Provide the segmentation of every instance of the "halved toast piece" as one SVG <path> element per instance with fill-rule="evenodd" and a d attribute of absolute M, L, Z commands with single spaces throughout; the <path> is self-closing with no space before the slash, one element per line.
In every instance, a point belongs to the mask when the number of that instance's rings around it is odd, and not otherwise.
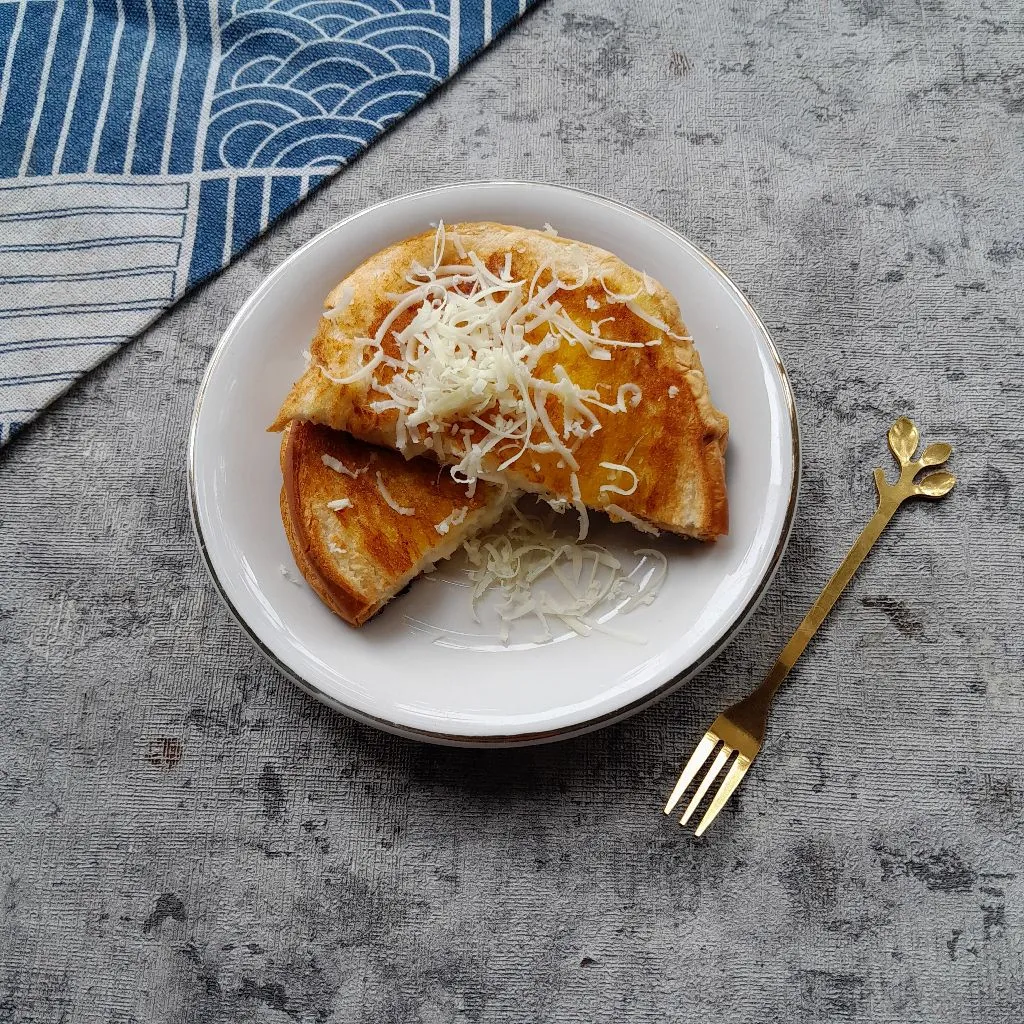
<path fill-rule="evenodd" d="M 427 453 L 446 465 L 460 465 L 467 476 L 497 475 L 516 488 L 606 511 L 612 516 L 709 541 L 728 531 L 724 460 L 729 421 L 711 403 L 701 362 L 672 296 L 663 287 L 604 250 L 542 232 L 492 223 L 468 223 L 414 237 L 380 252 L 358 268 L 329 294 L 311 350 L 311 366 L 291 390 L 271 430 L 299 418 L 346 430 L 361 439 L 401 450 L 408 457 Z M 477 347 L 466 325 L 492 316 L 495 305 L 519 323 L 518 331 L 487 324 L 492 340 Z M 449 347 L 439 359 L 431 348 L 434 336 Z M 494 361 L 518 351 L 494 370 Z M 428 332 L 440 317 L 440 334 Z"/>
<path fill-rule="evenodd" d="M 284 481 L 280 499 L 282 520 L 295 561 L 306 580 L 331 610 L 356 627 L 364 623 L 418 575 L 454 553 L 467 538 L 497 521 L 509 503 L 508 489 L 494 484 L 480 484 L 472 496 L 430 460 L 407 461 L 392 450 L 375 448 L 336 430 L 296 421 L 287 426 L 281 443 L 281 464 Z"/>

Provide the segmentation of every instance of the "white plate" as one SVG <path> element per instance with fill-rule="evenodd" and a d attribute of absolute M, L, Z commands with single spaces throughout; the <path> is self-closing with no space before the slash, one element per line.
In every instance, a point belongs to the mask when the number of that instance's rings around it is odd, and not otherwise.
<path fill-rule="evenodd" d="M 716 265 L 678 234 L 644 215 L 597 196 L 553 185 L 495 182 L 452 185 L 394 199 L 344 220 L 307 243 L 270 275 L 235 317 L 212 356 L 197 401 L 190 441 L 190 482 L 196 534 L 214 581 L 232 612 L 266 656 L 308 693 L 353 717 L 388 730 L 426 740 L 458 744 L 514 744 L 568 737 L 620 719 L 667 693 L 715 656 L 755 607 L 781 559 L 794 513 L 799 473 L 799 445 L 793 397 L 778 353 L 753 309 Z M 279 517 L 279 437 L 265 432 L 288 388 L 304 369 L 303 357 L 326 293 L 356 265 L 388 244 L 428 229 L 440 216 L 445 222 L 491 220 L 538 228 L 549 222 L 565 236 L 597 244 L 660 280 L 677 298 L 702 358 L 714 401 L 732 421 L 727 463 L 731 535 L 711 546 L 656 540 L 669 559 L 668 578 L 656 602 L 616 618 L 613 624 L 647 639 L 642 646 L 602 634 L 504 647 L 471 621 L 465 587 L 450 585 L 457 572 L 418 581 L 363 629 L 353 630 L 332 615 L 306 585 L 289 581 L 280 568 L 299 581 Z M 602 540 L 625 554 L 649 541 L 625 525 L 603 527 Z"/>

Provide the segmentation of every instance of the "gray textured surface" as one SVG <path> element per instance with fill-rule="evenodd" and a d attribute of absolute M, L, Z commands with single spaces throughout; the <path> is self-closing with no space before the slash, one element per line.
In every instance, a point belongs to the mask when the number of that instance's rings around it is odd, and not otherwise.
<path fill-rule="evenodd" d="M 1021 673 L 1021 294 L 1024 289 L 1024 21 L 1019 3 L 919 0 L 715 4 L 553 0 L 238 263 L 84 382 L 0 456 L 0 1021 L 703 1021 L 1020 1022 L 1023 991 L 1022 936 L 1024 678 Z M 774 331 L 797 387 L 806 453 L 803 505 L 781 577 L 739 641 L 692 686 L 627 724 L 570 744 L 512 753 L 451 752 L 381 736 L 321 709 L 266 667 L 219 604 L 201 569 L 187 519 L 183 446 L 196 387 L 212 345 L 245 296 L 290 250 L 344 213 L 394 193 L 467 176 L 526 176 L 579 184 L 622 198 L 680 228 L 732 272 Z M 905 510 L 794 677 L 774 718 L 769 748 L 720 825 L 701 843 L 659 817 L 658 803 L 705 722 L 758 678 L 872 506 L 870 466 L 882 461 L 884 429 L 903 410 L 917 417 L 928 438 L 952 440 L 962 484 L 948 502 Z"/>

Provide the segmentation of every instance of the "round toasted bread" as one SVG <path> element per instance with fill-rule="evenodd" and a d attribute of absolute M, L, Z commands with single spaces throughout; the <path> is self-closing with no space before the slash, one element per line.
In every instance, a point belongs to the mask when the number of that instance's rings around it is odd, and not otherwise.
<path fill-rule="evenodd" d="M 512 279 L 539 283 L 586 281 L 582 286 L 559 288 L 551 299 L 584 331 L 602 319 L 604 334 L 634 347 L 616 346 L 607 360 L 592 359 L 582 347 L 564 342 L 539 362 L 537 373 L 553 380 L 559 366 L 579 388 L 595 389 L 613 403 L 622 386 L 634 386 L 642 398 L 627 412 L 596 411 L 601 429 L 580 441 L 573 453 L 580 466 L 574 476 L 557 452 L 531 453 L 503 473 L 511 487 L 580 502 L 618 518 L 629 517 L 678 534 L 709 540 L 728 532 L 724 455 L 728 433 L 728 419 L 712 405 L 701 362 L 673 297 L 658 283 L 605 250 L 543 232 L 494 223 L 466 223 L 448 229 L 441 263 L 464 261 L 466 251 L 475 254 L 493 275 L 509 267 Z M 271 429 L 280 429 L 296 418 L 346 430 L 369 442 L 398 448 L 397 411 L 377 408 L 393 371 L 384 364 L 376 374 L 345 384 L 335 381 L 352 375 L 363 363 L 366 338 L 372 338 L 395 307 L 396 297 L 411 289 L 407 278 L 416 266 L 434 263 L 435 234 L 431 231 L 386 248 L 353 271 L 327 298 L 325 307 L 332 310 L 343 299 L 349 303 L 339 314 L 322 318 L 311 347 L 312 365 L 292 389 Z M 445 463 L 456 463 L 465 449 L 461 434 L 468 430 L 475 441 L 487 434 L 469 419 L 453 423 L 453 431 L 434 435 L 430 450 L 402 444 L 405 454 L 427 453 Z M 635 489 L 628 495 L 607 485 L 623 480 L 612 467 L 628 465 L 636 475 Z M 411 308 L 391 324 L 396 333 L 413 321 Z M 483 467 L 493 472 L 502 458 L 495 450 Z M 398 356 L 397 342 L 385 340 L 389 355 Z M 536 341 L 546 336 L 547 326 L 536 326 Z"/>
<path fill-rule="evenodd" d="M 480 484 L 472 496 L 430 460 L 408 461 L 392 450 L 376 448 L 337 430 L 297 421 L 286 428 L 281 445 L 283 484 L 280 499 L 282 523 L 298 569 L 312 588 L 332 611 L 353 625 L 362 625 L 414 578 L 457 550 L 465 537 L 495 522 L 506 506 L 506 490 L 498 485 Z"/>

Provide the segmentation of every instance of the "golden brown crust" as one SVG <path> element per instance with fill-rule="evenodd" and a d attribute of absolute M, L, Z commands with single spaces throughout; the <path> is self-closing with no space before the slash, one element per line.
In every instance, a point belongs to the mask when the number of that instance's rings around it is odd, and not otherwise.
<path fill-rule="evenodd" d="M 280 501 L 282 522 L 297 566 L 307 582 L 330 610 L 354 626 L 362 625 L 371 615 L 372 607 L 356 593 L 342 586 L 330 588 L 310 556 L 304 538 L 300 533 L 289 507 L 286 488 L 282 486 Z"/>
<path fill-rule="evenodd" d="M 491 223 L 473 223 L 450 228 L 446 260 L 458 259 L 451 238 L 453 233 L 495 271 L 511 252 L 513 277 L 530 280 L 540 269 L 542 285 L 553 276 L 576 281 L 583 266 L 592 280 L 582 288 L 555 293 L 568 315 L 588 331 L 593 320 L 613 317 L 604 334 L 626 341 L 661 341 L 656 346 L 613 349 L 611 361 L 594 361 L 578 346 L 563 345 L 537 367 L 543 376 L 558 362 L 581 388 L 597 388 L 613 403 L 620 384 L 637 384 L 644 397 L 628 414 L 597 413 L 603 429 L 583 441 L 574 453 L 580 464 L 578 478 L 583 502 L 598 510 L 611 503 L 663 529 L 708 540 L 729 531 L 724 459 L 729 422 L 712 404 L 698 353 L 689 339 L 676 302 L 664 288 L 604 250 L 540 232 Z M 320 371 L 342 378 L 360 366 L 365 345 L 353 340 L 373 335 L 394 304 L 387 296 L 409 289 L 404 279 L 413 261 L 431 264 L 435 235 L 428 233 L 387 248 L 359 267 L 328 296 L 325 307 L 332 308 L 342 295 L 353 295 L 349 306 L 337 319 L 322 318 L 310 350 L 314 363 L 293 388 L 271 429 L 280 429 L 291 419 L 311 420 L 344 429 L 372 443 L 396 446 L 395 412 L 373 412 L 370 381 L 338 386 Z M 512 486 L 565 498 L 571 497 L 569 468 L 558 465 L 558 456 L 526 454 L 507 475 Z M 600 466 L 601 462 L 627 464 L 639 476 L 635 493 L 626 496 L 600 490 L 603 485 L 624 483 L 623 476 Z M 637 314 L 638 310 L 669 325 L 667 334 Z M 640 293 L 628 304 L 614 297 Z M 455 452 L 447 451 L 441 460 L 456 461 Z"/>
<path fill-rule="evenodd" d="M 446 557 L 468 532 L 496 518 L 504 504 L 501 487 L 481 484 L 472 498 L 435 464 L 425 460 L 407 461 L 394 451 L 374 448 L 336 430 L 298 421 L 288 426 L 282 439 L 281 456 L 283 483 L 281 498 L 282 521 L 296 564 L 310 585 L 330 609 L 356 627 L 364 623 L 431 562 Z M 441 535 L 434 527 L 465 507 L 466 521 Z M 377 484 L 377 472 L 395 502 L 415 510 L 413 515 L 402 515 L 389 505 Z M 359 475 L 353 478 L 323 463 L 325 454 Z M 329 509 L 328 502 L 347 498 L 351 506 L 338 510 Z"/>

